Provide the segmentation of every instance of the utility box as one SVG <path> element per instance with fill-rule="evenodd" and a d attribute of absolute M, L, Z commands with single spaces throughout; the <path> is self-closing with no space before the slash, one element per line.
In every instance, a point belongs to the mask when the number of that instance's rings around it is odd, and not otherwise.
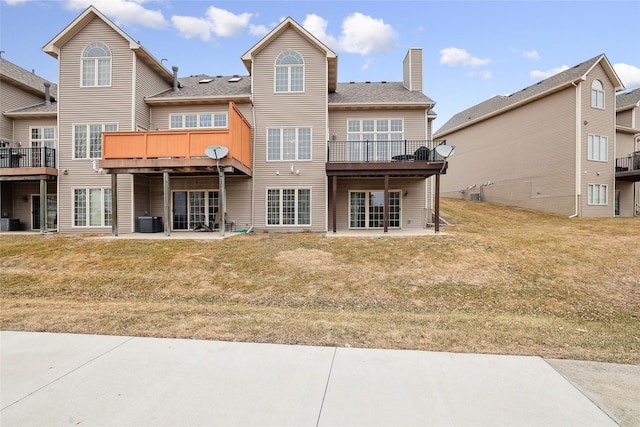
<path fill-rule="evenodd" d="M 11 218 L 1 218 L 0 221 L 0 230 L 3 231 L 19 231 L 20 229 L 20 221 L 19 219 Z"/>
<path fill-rule="evenodd" d="M 138 231 L 141 233 L 151 233 L 162 232 L 163 228 L 162 217 L 142 216 L 137 218 L 138 220 Z"/>

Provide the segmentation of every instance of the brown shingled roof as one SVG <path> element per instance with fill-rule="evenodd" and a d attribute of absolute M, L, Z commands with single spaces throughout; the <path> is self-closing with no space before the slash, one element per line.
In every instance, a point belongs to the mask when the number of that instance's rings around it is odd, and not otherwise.
<path fill-rule="evenodd" d="M 436 102 L 419 91 L 410 91 L 400 82 L 367 82 L 353 83 L 338 83 L 335 92 L 328 94 L 328 98 L 329 106 L 338 106 L 342 104 L 400 104 L 423 105 L 426 109 L 434 106 Z"/>
<path fill-rule="evenodd" d="M 245 97 L 249 99 L 251 95 L 251 80 L 250 76 L 212 76 L 201 74 L 199 75 L 184 77 L 178 79 L 180 83 L 178 92 L 172 88 L 153 96 L 147 98 L 146 102 L 156 103 L 169 102 L 182 99 L 218 99 L 241 98 Z M 229 81 L 239 79 L 238 81 Z"/>
<path fill-rule="evenodd" d="M 604 53 L 575 66 L 512 94 L 507 96 L 498 95 L 472 107 L 456 114 L 439 129 L 435 132 L 434 137 L 440 137 L 453 130 L 465 127 L 483 119 L 523 104 L 530 102 L 559 90 L 574 82 L 581 80 L 597 63 L 604 59 L 609 64 Z M 615 87 L 621 88 L 621 83 L 613 71 L 613 68 L 609 65 L 614 78 L 620 84 Z"/>
<path fill-rule="evenodd" d="M 620 111 L 632 108 L 636 106 L 640 103 L 640 88 L 627 92 L 616 95 L 616 110 Z"/>
<path fill-rule="evenodd" d="M 28 71 L 5 59 L 0 57 L 0 76 L 3 80 L 7 80 L 29 92 L 35 95 L 42 96 L 44 101 L 44 83 L 49 81 L 32 72 Z M 51 100 L 53 101 L 57 94 L 57 84 L 49 82 L 51 85 L 50 90 Z"/>

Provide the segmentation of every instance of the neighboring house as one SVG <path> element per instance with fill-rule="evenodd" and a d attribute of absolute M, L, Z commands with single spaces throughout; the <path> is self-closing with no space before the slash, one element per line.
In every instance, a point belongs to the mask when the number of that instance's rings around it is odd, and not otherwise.
<path fill-rule="evenodd" d="M 410 48 L 403 64 L 404 82 L 337 83 L 337 55 L 292 19 L 287 18 L 240 57 L 249 74 L 230 76 L 208 74 L 179 78 L 177 66 L 170 70 L 95 8 L 91 6 L 42 48 L 59 62 L 57 120 L 57 170 L 52 175 L 58 232 L 129 233 L 147 229 L 171 231 L 217 228 L 265 232 L 328 231 L 367 229 L 388 230 L 427 227 L 438 208 L 434 182 L 429 178 L 446 172 L 446 165 L 435 152 L 431 132 L 435 102 L 423 94 L 422 49 Z M 2 206 L 16 207 L 22 199 L 38 192 L 36 188 L 2 187 Z M 11 208 L 8 216 L 19 218 L 28 230 L 37 228 L 27 212 Z M 9 168 L 9 175 L 19 180 L 26 172 L 23 168 Z M 16 139 L 7 135 L 9 145 L 15 145 Z"/>
<path fill-rule="evenodd" d="M 447 139 L 447 144 L 456 146 L 456 153 L 449 161 L 451 169 L 442 180 L 442 196 L 486 201 L 569 216 L 590 217 L 632 216 L 638 212 L 640 169 L 638 162 L 638 91 L 619 96 L 616 107 L 616 92 L 624 88 L 606 56 L 602 54 L 508 96 L 496 96 L 455 115 L 435 133 L 433 137 Z M 615 166 L 625 160 L 624 166 Z"/>
<path fill-rule="evenodd" d="M 616 98 L 616 215 L 625 216 L 640 215 L 640 180 L 637 175 L 640 168 L 640 88 L 620 94 Z"/>
<path fill-rule="evenodd" d="M 58 171 L 56 167 L 55 147 L 57 142 L 56 97 L 56 85 L 0 57 L 0 158 L 0 207 L 2 230 L 6 231 L 20 228 L 20 222 L 28 224 L 30 229 L 55 230 L 57 226 L 56 199 L 56 187 Z M 41 209 L 41 200 L 47 200 L 45 209 Z"/>

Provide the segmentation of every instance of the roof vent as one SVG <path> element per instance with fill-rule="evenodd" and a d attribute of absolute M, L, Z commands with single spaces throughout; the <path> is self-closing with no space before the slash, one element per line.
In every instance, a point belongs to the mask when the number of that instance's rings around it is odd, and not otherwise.
<path fill-rule="evenodd" d="M 368 84 L 372 83 L 369 81 L 364 82 L 367 84 Z"/>
<path fill-rule="evenodd" d="M 227 81 L 231 82 L 238 82 L 243 79 L 242 78 L 237 76 L 235 76 L 233 77 Z"/>
<path fill-rule="evenodd" d="M 386 84 L 388 82 L 384 81 L 381 81 L 382 84 Z"/>
<path fill-rule="evenodd" d="M 211 82 L 215 79 L 213 78 L 206 78 L 201 80 L 197 83 L 202 84 L 206 84 Z"/>

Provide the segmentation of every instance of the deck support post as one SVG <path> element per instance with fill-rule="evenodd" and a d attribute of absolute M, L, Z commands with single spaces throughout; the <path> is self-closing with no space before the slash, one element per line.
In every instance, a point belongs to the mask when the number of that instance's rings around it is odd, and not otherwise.
<path fill-rule="evenodd" d="M 170 189 L 169 172 L 163 172 L 163 194 L 164 228 L 164 235 L 168 238 L 170 235 L 171 216 L 170 205 Z"/>
<path fill-rule="evenodd" d="M 384 224 L 383 229 L 385 234 L 388 233 L 389 217 L 389 175 L 384 175 L 384 201 L 383 222 Z"/>
<path fill-rule="evenodd" d="M 112 236 L 114 237 L 118 236 L 118 215 L 117 192 L 117 174 L 113 173 L 111 176 L 111 193 L 112 215 Z"/>
<path fill-rule="evenodd" d="M 440 173 L 439 173 L 435 175 L 436 179 L 435 192 L 435 218 L 434 222 L 435 232 L 436 234 L 439 233 L 440 213 L 440 177 L 441 177 Z"/>
<path fill-rule="evenodd" d="M 43 178 L 44 179 L 40 179 L 40 233 L 44 235 L 47 231 L 47 215 L 48 217 L 47 208 L 47 180 Z"/>

